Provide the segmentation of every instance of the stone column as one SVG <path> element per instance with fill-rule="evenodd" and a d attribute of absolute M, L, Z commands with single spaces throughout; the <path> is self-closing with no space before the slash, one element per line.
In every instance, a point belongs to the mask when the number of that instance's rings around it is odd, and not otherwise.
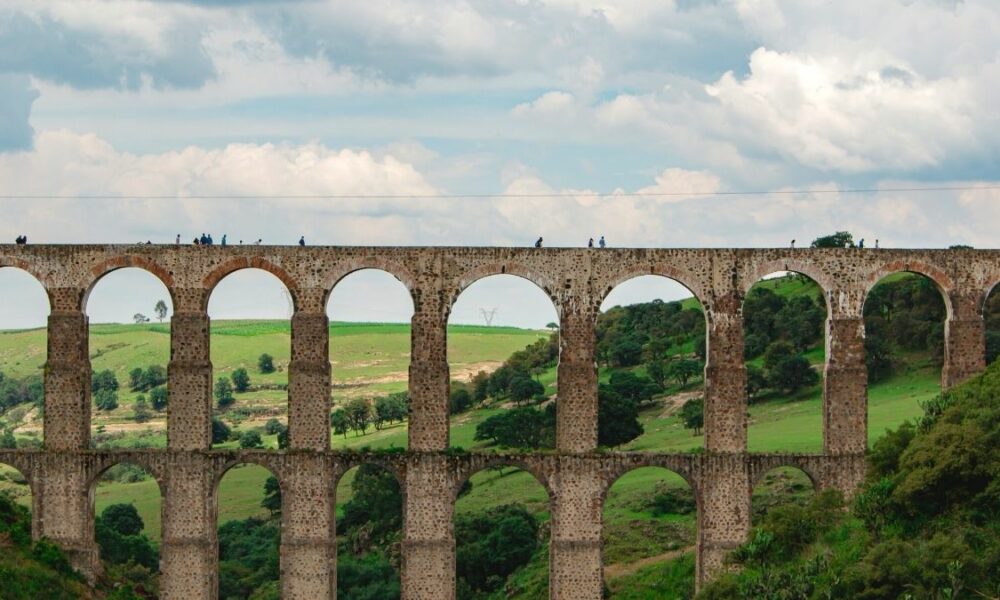
<path fill-rule="evenodd" d="M 282 598 L 286 600 L 310 600 L 336 597 L 336 548 L 332 482 L 332 470 L 324 456 L 312 453 L 295 454 L 295 468 L 284 474 L 282 482 L 282 523 L 280 556 L 281 564 Z"/>
<path fill-rule="evenodd" d="M 217 594 L 217 569 L 215 479 L 212 463 L 206 453 L 182 452 L 171 455 L 164 492 L 163 520 L 162 524 L 160 596 L 162 600 L 213 600 Z"/>
<path fill-rule="evenodd" d="M 985 327 L 982 313 L 983 297 L 977 293 L 968 294 L 954 291 L 950 296 L 952 310 L 945 324 L 944 363 L 942 371 L 942 389 L 948 389 L 985 370 Z"/>
<path fill-rule="evenodd" d="M 564 456 L 559 459 L 559 468 L 551 483 L 552 492 L 551 505 L 552 514 L 550 552 L 550 598 L 554 600 L 599 600 L 603 597 L 602 564 L 602 493 L 604 484 L 601 471 L 590 461 L 583 458 Z"/>
<path fill-rule="evenodd" d="M 89 499 L 88 474 L 83 462 L 83 455 L 71 452 L 57 452 L 47 451 L 42 455 L 33 491 L 39 496 L 34 506 L 38 509 L 38 514 L 33 515 L 35 522 L 33 529 L 41 537 L 47 538 L 60 546 L 66 553 L 72 566 L 92 582 L 96 579 L 101 567 L 94 535 L 92 504 Z"/>
<path fill-rule="evenodd" d="M 411 357 L 409 369 L 409 414 L 408 435 L 409 449 L 413 451 L 436 451 L 446 449 L 449 444 L 448 400 L 449 392 L 449 368 L 447 356 L 447 315 L 441 306 L 431 298 L 425 298 L 411 319 Z"/>
<path fill-rule="evenodd" d="M 824 453 L 829 455 L 864 454 L 867 448 L 867 371 L 865 363 L 864 335 L 865 331 L 864 321 L 860 314 L 846 315 L 833 313 L 826 323 L 826 363 L 824 373 L 823 415 L 824 435 Z"/>
<path fill-rule="evenodd" d="M 557 449 L 562 452 L 578 453 L 592 451 L 597 447 L 598 429 L 597 371 L 595 361 L 596 327 L 596 313 L 587 310 L 579 311 L 564 311 L 561 318 L 559 337 L 560 348 L 558 370 L 558 388 L 556 442 Z"/>
<path fill-rule="evenodd" d="M 45 371 L 44 444 L 46 449 L 56 451 L 85 449 L 89 447 L 91 411 L 91 367 L 89 358 L 88 319 L 81 310 L 55 307 L 48 319 L 47 341 L 48 351 Z"/>
<path fill-rule="evenodd" d="M 705 450 L 709 452 L 741 453 L 746 451 L 747 429 L 746 370 L 743 357 L 743 326 L 740 297 L 734 294 L 717 300 L 714 310 L 706 313 L 707 324 L 704 413 Z"/>
<path fill-rule="evenodd" d="M 56 300 L 48 320 L 43 432 L 46 452 L 41 461 L 35 493 L 39 494 L 34 532 L 53 541 L 66 551 L 72 565 L 92 582 L 99 572 L 100 565 L 93 533 L 93 516 L 89 499 L 88 478 L 80 456 L 74 452 L 89 449 L 91 410 L 91 367 L 89 359 L 87 316 L 79 309 L 79 299 L 83 297 L 83 289 L 49 290 Z"/>
<path fill-rule="evenodd" d="M 210 358 L 210 322 L 202 300 L 204 290 L 175 290 L 174 295 L 177 305 L 171 318 L 171 355 L 168 367 L 168 447 L 172 450 L 201 450 L 211 448 L 212 388 L 212 364 Z"/>
<path fill-rule="evenodd" d="M 329 355 L 329 323 L 327 315 L 323 311 L 307 312 L 300 310 L 291 319 L 291 360 L 289 368 L 288 403 L 289 446 L 293 449 L 327 450 L 330 446 L 330 399 L 331 373 Z M 322 297 L 322 289 L 310 295 Z M 300 298 L 307 294 L 311 290 L 300 291 Z"/>
<path fill-rule="evenodd" d="M 709 453 L 702 456 L 703 466 L 698 482 L 698 541 L 696 565 L 696 584 L 698 588 L 726 569 L 725 558 L 727 554 L 746 541 L 750 530 L 750 506 L 752 490 L 746 461 L 742 455 Z"/>
<path fill-rule="evenodd" d="M 454 502 L 454 469 L 449 465 L 447 455 L 416 454 L 409 457 L 407 463 L 404 498 L 402 582 L 402 600 L 453 600 L 455 596 L 455 546 L 453 522 Z"/>

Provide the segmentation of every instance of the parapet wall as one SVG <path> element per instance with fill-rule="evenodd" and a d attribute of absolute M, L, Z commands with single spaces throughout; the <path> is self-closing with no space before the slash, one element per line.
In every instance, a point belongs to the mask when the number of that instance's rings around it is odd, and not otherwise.
<path fill-rule="evenodd" d="M 142 245 L 138 246 L 0 246 L 0 267 L 19 267 L 36 277 L 47 291 L 51 306 L 45 388 L 44 451 L 0 451 L 0 460 L 23 471 L 34 493 L 33 533 L 60 542 L 83 573 L 93 576 L 99 567 L 93 529 L 93 486 L 101 471 L 124 461 L 144 466 L 157 479 L 164 500 L 161 595 L 165 598 L 215 598 L 217 594 L 216 484 L 229 467 L 241 463 L 259 463 L 272 471 L 283 489 L 281 567 L 283 598 L 332 598 L 336 595 L 335 484 L 347 469 L 367 461 L 384 466 L 397 476 L 404 492 L 403 595 L 405 599 L 454 599 L 455 568 L 453 514 L 456 492 L 471 474 L 495 464 L 515 465 L 533 474 L 549 493 L 551 506 L 550 597 L 599 600 L 602 591 L 601 512 L 608 487 L 625 472 L 643 466 L 661 466 L 681 474 L 695 490 L 698 509 L 698 582 L 723 569 L 724 554 L 744 541 L 750 526 L 750 495 L 754 483 L 770 468 L 790 465 L 804 470 L 818 487 L 853 492 L 863 477 L 867 432 L 867 388 L 862 311 L 866 294 L 881 277 L 901 270 L 927 275 L 943 293 L 947 310 L 943 386 L 950 386 L 984 369 L 983 303 L 1000 278 L 1000 250 L 747 249 L 589 249 L 477 248 L 207 247 Z M 449 451 L 447 317 L 457 296 L 477 279 L 496 274 L 514 274 L 536 283 L 551 299 L 560 317 L 556 451 L 536 454 L 453 453 Z M 594 329 L 601 302 L 616 285 L 639 275 L 663 275 L 686 285 L 701 302 L 706 318 L 705 452 L 701 454 L 597 453 L 597 382 Z M 329 451 L 330 371 L 325 303 L 332 288 L 346 275 L 364 268 L 384 269 L 408 288 L 414 303 L 411 334 L 409 450 L 400 454 L 366 454 Z M 125 267 L 144 268 L 165 283 L 173 302 L 168 389 L 168 449 L 127 452 L 89 450 L 91 402 L 86 304 L 91 288 L 107 273 Z M 822 288 L 828 307 L 823 412 L 824 453 L 817 455 L 748 454 L 742 303 L 750 287 L 764 275 L 790 270 L 812 277 Z M 294 301 L 289 379 L 289 451 L 236 452 L 211 450 L 212 378 L 207 307 L 213 287 L 228 274 L 247 267 L 268 270 L 285 283 Z"/>

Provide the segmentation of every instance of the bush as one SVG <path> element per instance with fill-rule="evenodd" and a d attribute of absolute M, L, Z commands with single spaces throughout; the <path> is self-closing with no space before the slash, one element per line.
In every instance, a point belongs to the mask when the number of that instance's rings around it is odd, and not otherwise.
<path fill-rule="evenodd" d="M 228 441 L 231 434 L 231 429 L 222 420 L 217 417 L 213 417 L 211 423 L 211 435 L 213 444 L 220 444 Z"/>
<path fill-rule="evenodd" d="M 110 411 L 116 409 L 118 406 L 118 400 L 117 393 L 113 390 L 105 388 L 102 388 L 95 392 L 94 397 L 96 407 L 100 410 Z"/>
<path fill-rule="evenodd" d="M 135 423 L 145 423 L 150 419 L 152 415 L 147 402 L 145 396 L 139 395 L 136 400 L 133 409 Z"/>
<path fill-rule="evenodd" d="M 510 410 L 504 411 L 489 417 L 477 425 L 474 438 L 478 441 L 488 440 L 495 444 L 505 447 L 531 449 L 540 447 L 544 442 L 548 442 L 551 434 L 550 430 L 554 430 L 554 411 L 542 411 L 533 407 L 519 407 Z"/>
<path fill-rule="evenodd" d="M 652 499 L 650 505 L 650 511 L 655 516 L 661 516 L 671 514 L 684 515 L 693 513 L 696 509 L 696 503 L 693 491 L 689 488 L 666 488 L 657 490 Z"/>
<path fill-rule="evenodd" d="M 460 387 L 452 390 L 449 399 L 449 414 L 457 414 L 468 410 L 472 405 L 473 401 L 472 394 L 464 387 Z"/>
<path fill-rule="evenodd" d="M 264 353 L 259 356 L 258 361 L 258 369 L 260 373 L 266 374 L 273 373 L 275 369 L 273 358 L 271 355 Z"/>
<path fill-rule="evenodd" d="M 286 428 L 286 427 L 282 422 L 275 418 L 271 418 L 265 423 L 264 428 L 265 433 L 269 435 L 274 435 L 278 434 Z"/>
<path fill-rule="evenodd" d="M 457 576 L 471 588 L 483 592 L 492 592 L 502 587 L 504 581 L 510 574 L 530 561 L 537 547 L 538 529 L 537 520 L 521 505 L 506 505 L 481 513 L 456 517 L 455 526 Z"/>
<path fill-rule="evenodd" d="M 241 449 L 256 449 L 263 448 L 263 443 L 259 431 L 255 430 L 248 430 L 240 436 L 239 444 Z"/>
<path fill-rule="evenodd" d="M 611 386 L 600 384 L 598 391 L 598 442 L 600 446 L 614 447 L 628 442 L 640 436 L 644 431 L 643 427 L 638 420 L 638 409 L 637 402 L 632 399 L 620 396 Z"/>
<path fill-rule="evenodd" d="M 349 553 L 339 554 L 337 558 L 337 597 L 355 600 L 382 600 L 400 597 L 400 578 L 399 574 L 385 556 L 377 552 L 372 552 L 359 557 Z"/>
<path fill-rule="evenodd" d="M 119 384 L 114 373 L 110 370 L 103 370 L 99 372 L 93 372 L 91 384 L 92 393 L 96 394 L 98 392 L 102 390 L 115 391 L 119 390 Z"/>
<path fill-rule="evenodd" d="M 153 409 L 159 412 L 161 412 L 167 408 L 168 392 L 166 387 L 160 386 L 152 389 L 149 396 L 150 402 Z"/>
<path fill-rule="evenodd" d="M 219 378 L 214 387 L 214 395 L 220 410 L 231 406 L 234 402 L 233 392 L 232 387 L 228 379 L 224 378 Z"/>

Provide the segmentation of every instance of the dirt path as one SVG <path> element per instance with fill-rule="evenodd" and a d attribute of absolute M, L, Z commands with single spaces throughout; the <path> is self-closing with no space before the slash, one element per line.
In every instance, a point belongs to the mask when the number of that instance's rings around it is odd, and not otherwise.
<path fill-rule="evenodd" d="M 608 580 L 632 574 L 644 567 L 661 562 L 673 559 L 693 550 L 695 546 L 691 546 L 671 551 L 658 555 L 641 559 L 630 563 L 618 563 L 604 566 L 604 577 Z"/>
<path fill-rule="evenodd" d="M 692 391 L 682 392 L 663 398 L 663 404 L 664 408 L 658 418 L 662 419 L 671 416 L 680 410 L 686 402 L 692 399 L 700 397 L 704 394 L 704 390 L 696 390 Z"/>

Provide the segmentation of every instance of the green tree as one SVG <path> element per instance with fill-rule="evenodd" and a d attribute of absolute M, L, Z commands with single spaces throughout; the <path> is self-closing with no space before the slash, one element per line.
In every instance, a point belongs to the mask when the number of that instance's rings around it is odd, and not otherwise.
<path fill-rule="evenodd" d="M 506 505 L 481 513 L 475 513 L 458 517 L 455 524 L 456 554 L 456 567 L 459 580 L 473 590 L 483 593 L 489 593 L 500 589 L 508 576 L 529 563 L 538 546 L 538 524 L 534 516 L 521 505 Z"/>
<path fill-rule="evenodd" d="M 140 386 L 138 391 L 145 391 L 164 384 L 167 382 L 167 372 L 165 368 L 159 365 L 150 365 L 143 373 Z"/>
<path fill-rule="evenodd" d="M 598 442 L 600 446 L 614 447 L 628 442 L 640 436 L 644 430 L 638 419 L 638 410 L 636 401 L 618 394 L 610 385 L 600 384 L 598 391 Z"/>
<path fill-rule="evenodd" d="M 133 417 L 136 423 L 145 423 L 151 418 L 152 414 L 145 396 L 141 394 L 137 396 L 133 409 Z"/>
<path fill-rule="evenodd" d="M 262 508 L 268 510 L 272 517 L 280 513 L 282 498 L 280 486 L 278 481 L 274 476 L 270 476 L 265 482 L 264 489 L 264 496 L 261 503 Z"/>
<path fill-rule="evenodd" d="M 168 308 L 164 300 L 160 299 L 162 300 L 158 300 L 154 308 L 154 312 L 161 323 L 166 316 L 168 311 Z"/>
<path fill-rule="evenodd" d="M 681 410 L 681 416 L 685 428 L 692 429 L 695 436 L 700 435 L 704 424 L 704 402 L 703 398 L 696 398 L 686 401 Z"/>
<path fill-rule="evenodd" d="M 259 356 L 258 363 L 258 369 L 260 373 L 267 374 L 275 372 L 275 368 L 272 356 L 266 353 L 264 353 Z"/>
<path fill-rule="evenodd" d="M 163 386 L 156 387 L 150 390 L 150 402 L 153 409 L 157 411 L 162 411 L 166 408 L 168 396 L 167 388 Z"/>
<path fill-rule="evenodd" d="M 778 341 L 770 345 L 764 355 L 764 371 L 769 387 L 787 394 L 793 393 L 803 388 L 816 384 L 819 380 L 819 375 L 811 366 L 806 358 L 796 353 L 790 342 Z"/>
<path fill-rule="evenodd" d="M 661 389 L 665 388 L 668 377 L 666 365 L 666 361 L 661 359 L 656 359 L 646 364 L 646 372 L 649 378 Z"/>
<path fill-rule="evenodd" d="M 475 431 L 474 439 L 478 441 L 489 441 L 502 447 L 531 449 L 540 447 L 546 439 L 549 431 L 554 425 L 554 409 L 551 415 L 546 411 L 542 411 L 534 407 L 519 407 L 490 416 L 478 424 Z"/>
<path fill-rule="evenodd" d="M 236 369 L 232 372 L 231 377 L 235 391 L 238 393 L 246 392 L 250 386 L 250 378 L 246 369 L 241 367 Z"/>
<path fill-rule="evenodd" d="M 342 434 L 345 439 L 350 427 L 350 422 L 346 410 L 339 408 L 331 412 L 331 426 L 333 429 L 335 434 Z"/>
<path fill-rule="evenodd" d="M 9 428 L 3 428 L 0 432 L 0 448 L 5 449 L 15 449 L 17 446 L 16 439 L 13 430 Z"/>
<path fill-rule="evenodd" d="M 371 538 L 377 543 L 383 543 L 389 539 L 398 537 L 402 523 L 402 495 L 399 483 L 392 473 L 371 463 L 365 463 L 359 466 L 352 484 L 353 497 L 343 506 L 343 516 L 338 523 L 338 530 L 350 535 L 353 530 L 366 526 L 370 527 Z"/>
<path fill-rule="evenodd" d="M 265 433 L 269 435 L 276 435 L 280 433 L 286 427 L 282 422 L 275 418 L 271 418 L 265 423 L 264 428 Z"/>
<path fill-rule="evenodd" d="M 693 359 L 678 359 L 670 362 L 667 368 L 667 373 L 670 378 L 676 381 L 682 387 L 686 387 L 689 381 L 703 372 L 705 366 L 700 362 Z"/>
<path fill-rule="evenodd" d="M 231 434 L 231 430 L 219 417 L 213 417 L 211 423 L 211 435 L 213 444 L 220 444 L 226 442 L 229 438 Z"/>
<path fill-rule="evenodd" d="M 120 535 L 126 536 L 137 535 L 143 531 L 144 527 L 144 522 L 133 504 L 128 504 L 120 503 L 107 506 L 102 512 L 100 516 L 106 526 Z"/>
<path fill-rule="evenodd" d="M 231 406 L 234 402 L 233 390 L 229 380 L 223 377 L 219 377 L 214 387 L 214 393 L 218 407 L 221 410 Z"/>
<path fill-rule="evenodd" d="M 849 232 L 845 231 L 840 231 L 833 234 L 817 238 L 812 241 L 811 247 L 816 248 L 837 248 L 854 247 L 853 235 Z"/>
<path fill-rule="evenodd" d="M 469 409 L 474 401 L 472 395 L 465 386 L 453 388 L 451 391 L 449 399 L 449 410 L 450 414 L 457 414 L 465 411 Z"/>
<path fill-rule="evenodd" d="M 129 376 L 129 386 L 132 391 L 138 391 L 143 383 L 143 369 L 140 367 L 136 367 L 130 371 Z"/>
<path fill-rule="evenodd" d="M 371 421 L 371 408 L 368 401 L 363 398 L 354 398 L 347 402 L 344 408 L 350 427 L 357 433 L 363 434 L 366 433 L 367 428 Z"/>
<path fill-rule="evenodd" d="M 753 404 L 759 394 L 767 385 L 767 381 L 763 370 L 757 366 L 748 364 L 746 368 L 747 376 L 747 391 L 748 403 Z"/>
<path fill-rule="evenodd" d="M 377 429 L 381 429 L 386 423 L 390 424 L 395 421 L 404 421 L 407 415 L 407 393 L 402 393 L 376 398 L 374 409 L 374 423 Z"/>
<path fill-rule="evenodd" d="M 651 379 L 634 373 L 630 371 L 613 371 L 609 379 L 608 385 L 619 395 L 639 405 L 652 399 L 655 394 L 661 390 Z"/>
<path fill-rule="evenodd" d="M 119 388 L 119 383 L 113 371 L 109 370 L 101 370 L 103 371 L 93 373 L 91 382 L 92 394 L 102 390 L 117 391 Z"/>
<path fill-rule="evenodd" d="M 509 389 L 511 399 L 516 403 L 520 404 L 536 397 L 544 394 L 544 388 L 540 383 L 529 377 L 518 376 L 510 382 Z"/>
<path fill-rule="evenodd" d="M 240 448 L 245 449 L 258 449 L 263 448 L 262 438 L 259 431 L 255 430 L 248 430 L 242 433 L 239 442 Z"/>
<path fill-rule="evenodd" d="M 101 388 L 94 395 L 94 399 L 97 409 L 107 411 L 115 410 L 118 406 L 118 400 L 117 393 L 111 389 Z"/>

